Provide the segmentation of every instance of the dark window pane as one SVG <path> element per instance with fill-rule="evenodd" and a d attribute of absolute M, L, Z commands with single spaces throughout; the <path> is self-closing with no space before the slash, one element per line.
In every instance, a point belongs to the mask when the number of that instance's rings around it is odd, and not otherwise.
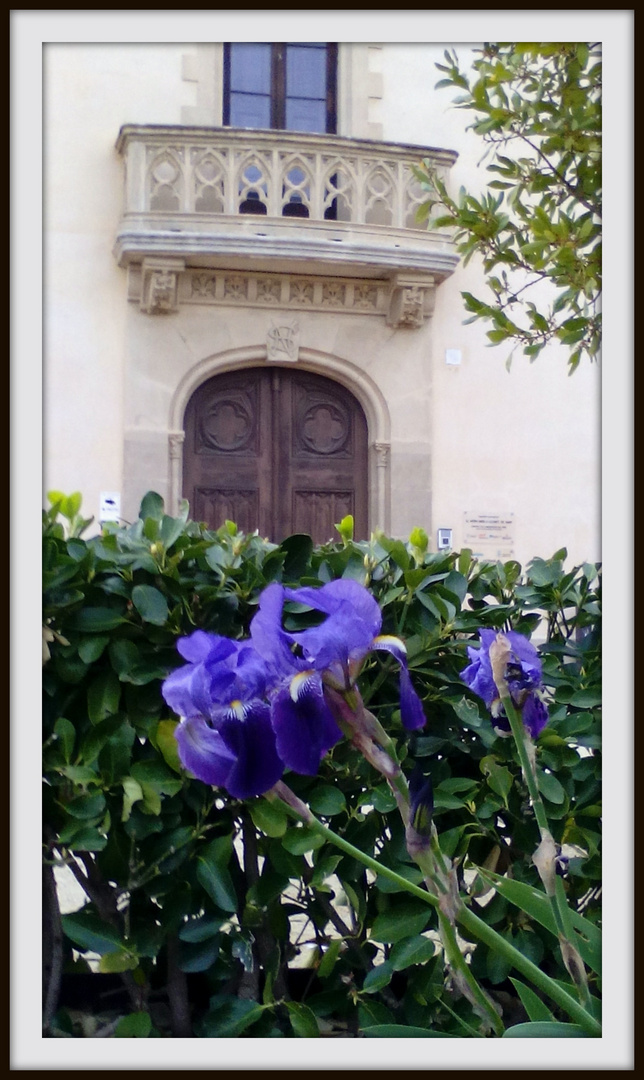
<path fill-rule="evenodd" d="M 271 128 L 270 110 L 271 104 L 269 96 L 232 93 L 230 101 L 230 125 L 234 127 L 247 128 Z"/>
<path fill-rule="evenodd" d="M 304 131 L 323 134 L 326 130 L 326 101 L 305 100 L 297 98 L 287 98 L 286 105 L 286 129 L 294 131 Z"/>
<path fill-rule="evenodd" d="M 234 43 L 230 49 L 230 87 L 232 91 L 243 91 L 249 93 L 270 94 L 271 76 L 271 44 L 255 43 Z"/>
<path fill-rule="evenodd" d="M 318 98 L 322 99 L 326 97 L 326 47 L 312 48 L 289 45 L 287 49 L 286 62 L 286 91 L 287 97 L 295 95 L 302 98 Z"/>

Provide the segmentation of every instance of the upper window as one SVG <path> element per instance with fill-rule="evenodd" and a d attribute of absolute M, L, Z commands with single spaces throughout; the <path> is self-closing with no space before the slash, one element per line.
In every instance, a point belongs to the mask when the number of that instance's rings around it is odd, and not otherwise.
<path fill-rule="evenodd" d="M 241 128 L 279 129 L 325 133 L 336 133 L 336 87 L 337 45 L 321 43 L 243 43 L 224 44 L 224 125 Z"/>

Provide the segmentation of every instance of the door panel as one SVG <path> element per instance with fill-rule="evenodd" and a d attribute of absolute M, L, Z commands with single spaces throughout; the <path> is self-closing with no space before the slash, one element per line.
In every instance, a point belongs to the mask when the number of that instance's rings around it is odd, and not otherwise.
<path fill-rule="evenodd" d="M 359 402 L 343 387 L 320 376 L 306 372 L 267 367 L 217 375 L 201 386 L 190 399 L 185 416 L 184 490 L 194 517 L 217 529 L 227 517 L 245 532 L 256 529 L 276 542 L 295 532 L 308 532 L 317 543 L 334 537 L 334 523 L 350 513 L 355 517 L 356 536 L 367 535 L 367 427 Z"/>

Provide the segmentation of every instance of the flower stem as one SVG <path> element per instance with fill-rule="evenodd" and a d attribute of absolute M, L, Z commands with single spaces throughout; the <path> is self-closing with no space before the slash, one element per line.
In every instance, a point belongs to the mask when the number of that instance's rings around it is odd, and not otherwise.
<path fill-rule="evenodd" d="M 541 843 L 533 858 L 549 899 L 559 938 L 564 963 L 576 986 L 581 1002 L 587 1010 L 590 1006 L 590 995 L 585 967 L 577 948 L 562 880 L 556 873 L 555 859 L 556 850 L 539 790 L 534 755 L 534 745 L 524 726 L 522 718 L 511 698 L 505 680 L 498 680 L 497 685 L 506 715 L 509 721 L 517 748 L 522 770 L 541 837 Z"/>
<path fill-rule="evenodd" d="M 462 903 L 457 914 L 457 922 L 468 932 L 506 958 L 518 972 L 522 974 L 559 1006 L 592 1037 L 601 1037 L 601 1026 L 569 993 L 522 954 L 508 941 Z M 265 796 L 270 799 L 279 798 L 290 816 L 304 822 L 309 828 L 377 874 L 394 882 L 403 890 L 419 898 L 434 908 L 439 909 L 439 897 L 421 888 L 357 848 L 319 821 L 298 797 L 281 781 Z"/>

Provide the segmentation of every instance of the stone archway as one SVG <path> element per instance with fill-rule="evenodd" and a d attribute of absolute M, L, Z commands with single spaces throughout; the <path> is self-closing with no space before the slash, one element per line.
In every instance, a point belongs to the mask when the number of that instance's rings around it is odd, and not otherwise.
<path fill-rule="evenodd" d="M 368 479 L 367 534 L 378 527 L 388 533 L 391 524 L 390 437 L 390 420 L 388 407 L 382 391 L 365 371 L 345 358 L 301 346 L 297 365 L 287 364 L 275 365 L 281 370 L 296 370 L 321 375 L 335 384 L 347 389 L 360 405 L 366 419 L 368 438 Z M 183 465 L 185 440 L 184 417 L 190 399 L 202 384 L 215 375 L 230 372 L 242 373 L 248 369 L 267 365 L 265 348 L 251 346 L 205 357 L 187 371 L 174 390 L 168 418 L 168 497 L 172 512 L 177 512 L 179 501 L 186 494 L 183 489 Z"/>
<path fill-rule="evenodd" d="M 190 503 L 192 516 L 216 529 L 228 518 L 246 532 L 255 530 L 277 542 L 294 533 L 309 533 L 318 544 L 334 537 L 334 524 L 350 513 L 354 517 L 356 537 L 368 536 L 368 445 L 367 422 L 359 402 L 345 387 L 322 375 L 292 367 L 263 365 L 218 374 L 206 380 L 192 394 L 185 409 L 182 481 L 182 491 Z"/>

